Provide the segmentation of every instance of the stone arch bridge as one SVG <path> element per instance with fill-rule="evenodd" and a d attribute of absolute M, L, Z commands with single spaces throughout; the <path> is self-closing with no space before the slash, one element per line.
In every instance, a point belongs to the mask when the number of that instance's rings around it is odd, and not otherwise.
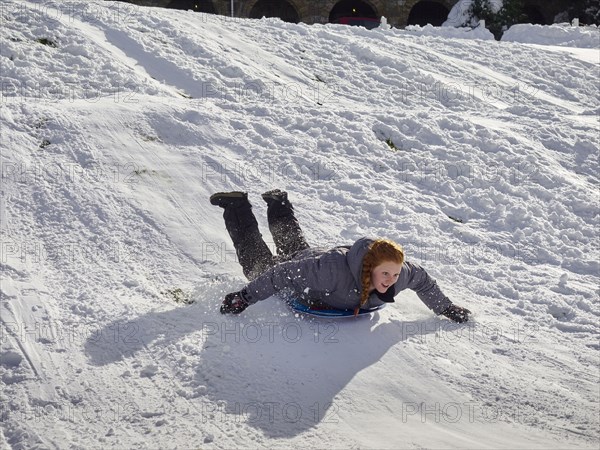
<path fill-rule="evenodd" d="M 129 3 L 142 5 L 194 10 L 194 11 L 232 16 L 232 9 L 234 16 L 247 18 L 278 17 L 288 22 L 319 23 L 334 22 L 343 17 L 361 17 L 377 19 L 385 15 L 389 24 L 396 27 L 403 27 L 407 25 L 424 25 L 428 23 L 439 26 L 446 20 L 451 9 L 460 0 L 289 0 L 134 0 Z M 562 0 L 524 0 L 525 11 L 531 23 L 551 24 L 555 15 L 560 11 Z"/>

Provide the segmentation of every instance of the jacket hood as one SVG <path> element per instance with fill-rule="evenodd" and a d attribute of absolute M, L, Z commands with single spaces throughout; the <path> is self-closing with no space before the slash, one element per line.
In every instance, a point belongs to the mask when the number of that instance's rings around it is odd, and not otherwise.
<path fill-rule="evenodd" d="M 350 248 L 347 254 L 347 262 L 353 277 L 360 291 L 362 288 L 362 281 L 361 283 L 362 274 L 363 260 L 371 245 L 376 239 L 364 237 L 356 241 Z M 376 296 L 382 301 L 388 303 L 394 302 L 394 297 L 396 293 L 395 285 L 391 285 L 385 293 L 380 293 L 375 291 Z"/>
<path fill-rule="evenodd" d="M 371 238 L 364 237 L 357 240 L 350 248 L 346 256 L 348 265 L 357 286 L 361 287 L 361 280 L 363 260 L 370 246 L 375 240 Z"/>

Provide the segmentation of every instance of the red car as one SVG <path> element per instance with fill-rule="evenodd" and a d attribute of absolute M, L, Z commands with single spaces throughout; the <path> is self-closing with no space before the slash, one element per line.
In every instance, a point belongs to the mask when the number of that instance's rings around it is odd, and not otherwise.
<path fill-rule="evenodd" d="M 343 17 L 336 19 L 334 23 L 343 24 L 354 26 L 362 26 L 368 29 L 376 28 L 380 25 L 380 21 L 378 19 L 365 17 L 356 17 L 351 16 L 347 17 Z"/>

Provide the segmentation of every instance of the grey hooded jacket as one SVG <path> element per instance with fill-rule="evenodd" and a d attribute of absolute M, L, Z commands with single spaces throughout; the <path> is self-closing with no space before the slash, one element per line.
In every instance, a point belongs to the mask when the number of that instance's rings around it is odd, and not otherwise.
<path fill-rule="evenodd" d="M 298 297 L 308 300 L 322 301 L 335 308 L 342 309 L 354 309 L 360 304 L 362 261 L 374 239 L 361 238 L 351 246 L 340 246 L 329 249 L 319 248 L 310 248 L 297 253 L 292 259 L 278 264 L 250 282 L 245 288 L 247 299 L 251 304 L 277 294 L 287 297 Z M 428 308 L 438 315 L 453 303 L 442 293 L 435 281 L 421 266 L 405 261 L 402 267 L 400 275 L 395 285 L 391 286 L 385 294 L 371 293 L 366 307 L 373 307 L 388 302 L 394 302 L 393 297 L 399 292 L 406 289 L 413 289 Z"/>

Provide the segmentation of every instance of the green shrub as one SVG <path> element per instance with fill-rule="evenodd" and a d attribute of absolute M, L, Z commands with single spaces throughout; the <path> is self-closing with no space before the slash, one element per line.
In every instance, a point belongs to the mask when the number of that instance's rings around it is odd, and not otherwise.
<path fill-rule="evenodd" d="M 573 0 L 570 6 L 566 12 L 568 15 L 569 20 L 577 18 L 579 19 L 581 24 L 585 24 L 589 25 L 593 24 L 600 25 L 600 2 L 597 0 Z"/>
<path fill-rule="evenodd" d="M 502 6 L 498 11 L 494 11 L 493 7 L 489 0 L 473 0 L 468 10 L 469 18 L 465 24 L 473 23 L 481 20 L 485 20 L 486 27 L 492 32 L 497 40 L 500 39 L 504 31 L 514 24 L 523 22 L 526 18 L 524 11 L 523 0 L 504 0 Z"/>

